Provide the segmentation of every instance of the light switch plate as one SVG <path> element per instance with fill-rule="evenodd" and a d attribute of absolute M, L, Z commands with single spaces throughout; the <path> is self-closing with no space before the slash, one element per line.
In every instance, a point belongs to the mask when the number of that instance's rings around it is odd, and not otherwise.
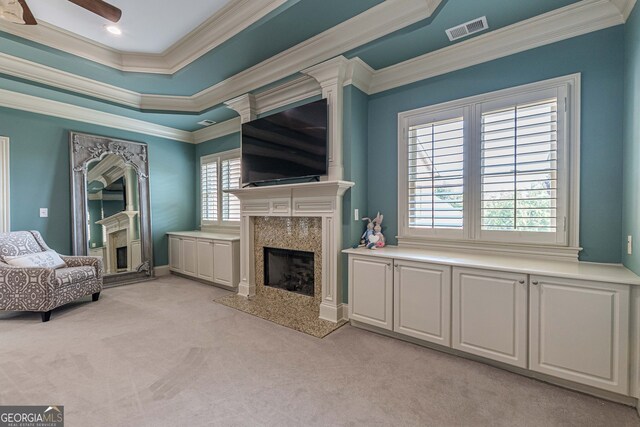
<path fill-rule="evenodd" d="M 628 255 L 632 255 L 632 237 L 633 236 L 629 235 L 627 237 L 627 253 Z"/>
<path fill-rule="evenodd" d="M 360 209 L 356 208 L 354 210 L 354 220 L 357 221 L 359 220 L 359 210 Z"/>
<path fill-rule="evenodd" d="M 48 217 L 48 208 L 40 208 L 40 216 L 41 218 L 45 218 Z"/>

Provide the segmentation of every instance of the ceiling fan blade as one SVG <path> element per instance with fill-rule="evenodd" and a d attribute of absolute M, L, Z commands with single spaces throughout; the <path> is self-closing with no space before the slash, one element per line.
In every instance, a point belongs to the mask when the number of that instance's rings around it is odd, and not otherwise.
<path fill-rule="evenodd" d="M 101 0 L 68 0 L 71 2 L 96 14 L 103 17 L 108 20 L 115 23 L 119 21 L 123 12 L 120 9 Z"/>
<path fill-rule="evenodd" d="M 25 25 L 37 25 L 37 22 L 34 17 L 32 13 L 25 0 L 18 0 L 19 4 L 22 6 L 23 12 L 23 19 L 25 23 Z"/>

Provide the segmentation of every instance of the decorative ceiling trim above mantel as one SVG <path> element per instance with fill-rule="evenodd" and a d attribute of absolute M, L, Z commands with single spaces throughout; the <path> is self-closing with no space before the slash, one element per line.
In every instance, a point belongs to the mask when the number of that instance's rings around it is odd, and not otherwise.
<path fill-rule="evenodd" d="M 47 23 L 40 21 L 38 26 L 22 26 L 0 21 L 0 30 L 46 46 L 54 48 L 122 71 L 165 74 L 173 74 L 211 50 L 217 47 L 286 3 L 288 0 L 233 0 L 207 20 L 162 53 L 152 54 L 122 52 Z M 300 0 L 290 0 L 292 5 Z"/>
<path fill-rule="evenodd" d="M 122 71 L 139 73 L 174 74 L 200 57 L 215 48 L 285 4 L 288 0 L 234 0 L 208 20 L 162 54 L 141 54 L 121 52 L 45 23 L 35 26 L 23 26 L 0 22 L 0 30 Z M 320 62 L 362 45 L 431 16 L 443 0 L 386 0 L 380 4 L 309 39 L 275 56 L 271 59 L 287 56 L 287 63 L 305 62 L 298 68 L 305 68 L 316 63 L 310 62 L 319 58 Z M 310 49 L 314 54 L 309 58 Z M 268 67 L 275 66 L 269 62 Z M 291 0 L 295 3 L 300 0 Z"/>

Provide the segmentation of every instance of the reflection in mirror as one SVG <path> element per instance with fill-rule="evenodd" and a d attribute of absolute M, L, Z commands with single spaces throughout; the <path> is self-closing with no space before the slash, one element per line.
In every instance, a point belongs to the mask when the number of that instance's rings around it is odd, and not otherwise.
<path fill-rule="evenodd" d="M 73 255 L 90 255 L 102 257 L 105 271 L 104 286 L 115 286 L 153 279 L 153 244 L 151 228 L 149 189 L 149 169 L 147 144 L 116 139 L 107 137 L 70 132 L 72 224 Z"/>
<path fill-rule="evenodd" d="M 90 256 L 102 256 L 104 261 L 105 274 L 111 274 L 132 271 L 136 271 L 142 262 L 142 252 L 140 236 L 140 221 L 139 190 L 137 174 L 133 166 L 125 163 L 122 157 L 114 154 L 109 154 L 101 159 L 89 163 L 87 167 L 87 216 L 88 226 L 87 230 L 88 252 Z"/>

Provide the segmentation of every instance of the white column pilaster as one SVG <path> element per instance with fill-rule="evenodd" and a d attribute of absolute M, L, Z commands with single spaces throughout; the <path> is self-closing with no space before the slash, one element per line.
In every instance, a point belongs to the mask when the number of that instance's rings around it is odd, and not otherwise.
<path fill-rule="evenodd" d="M 229 108 L 235 111 L 239 114 L 241 119 L 241 123 L 245 123 L 256 119 L 257 115 L 256 112 L 256 108 L 255 95 L 247 93 L 238 97 L 225 102 L 225 105 Z"/>
<path fill-rule="evenodd" d="M 241 214 L 240 235 L 241 239 L 240 244 L 240 281 L 238 285 L 238 294 L 247 298 L 255 295 L 254 259 L 253 252 L 253 225 L 251 217 L 245 213 L 242 204 L 244 203 L 241 199 Z M 248 93 L 228 101 L 224 103 L 228 108 L 232 109 L 240 115 L 241 123 L 245 123 L 257 119 L 255 96 Z"/>
<path fill-rule="evenodd" d="M 329 111 L 328 132 L 329 141 L 328 154 L 328 180 L 339 180 L 343 179 L 344 170 L 343 163 L 343 87 L 347 70 L 349 66 L 349 60 L 342 56 L 340 56 L 302 71 L 303 73 L 312 77 L 320 84 L 322 91 L 322 96 L 327 99 Z"/>

